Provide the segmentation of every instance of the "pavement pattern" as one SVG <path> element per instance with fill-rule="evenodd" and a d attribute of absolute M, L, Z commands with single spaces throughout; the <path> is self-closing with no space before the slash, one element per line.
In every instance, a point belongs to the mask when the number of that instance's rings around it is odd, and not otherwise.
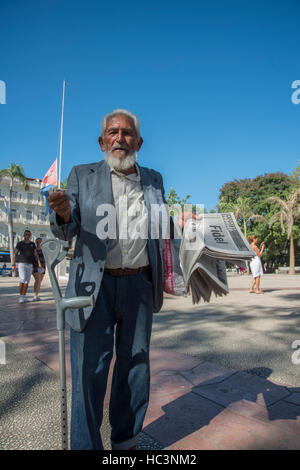
<path fill-rule="evenodd" d="M 138 447 L 142 449 L 206 450 L 300 449 L 300 366 L 291 361 L 293 341 L 300 339 L 299 309 L 300 289 L 300 276 L 265 275 L 262 282 L 265 295 L 248 294 L 249 276 L 229 276 L 230 292 L 228 296 L 211 300 L 210 304 L 192 305 L 191 299 L 166 295 L 163 310 L 154 316 L 151 353 L 151 388 L 150 401 Z M 58 348 L 55 307 L 48 281 L 44 282 L 41 293 L 42 302 L 18 304 L 17 279 L 3 278 L 0 282 L 0 338 L 6 348 L 6 364 L 0 364 L 0 449 L 60 449 L 60 420 Z M 113 365 L 112 361 L 104 410 L 104 418 L 101 433 L 105 449 L 110 449 L 110 429 L 108 414 L 109 391 Z M 71 398 L 69 354 L 69 332 L 67 328 L 66 337 L 68 391 L 68 412 Z M 32 297 L 32 286 L 27 297 Z"/>

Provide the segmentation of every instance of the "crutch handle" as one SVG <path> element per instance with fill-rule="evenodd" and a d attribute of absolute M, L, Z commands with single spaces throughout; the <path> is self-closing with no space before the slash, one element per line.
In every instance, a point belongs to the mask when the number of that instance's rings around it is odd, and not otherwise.
<path fill-rule="evenodd" d="M 92 295 L 90 296 L 83 296 L 68 298 L 64 298 L 61 300 L 62 304 L 62 309 L 64 312 L 67 308 L 74 309 L 84 308 L 85 307 L 90 306 L 94 307 L 95 303 L 94 296 Z"/>

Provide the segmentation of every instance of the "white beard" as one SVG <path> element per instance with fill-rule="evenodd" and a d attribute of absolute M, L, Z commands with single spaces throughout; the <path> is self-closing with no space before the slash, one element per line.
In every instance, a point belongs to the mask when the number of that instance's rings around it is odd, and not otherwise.
<path fill-rule="evenodd" d="M 137 160 L 137 152 L 134 152 L 134 153 L 123 158 L 118 158 L 109 153 L 106 153 L 104 159 L 108 164 L 110 167 L 116 170 L 122 171 L 123 170 L 127 170 L 133 167 L 135 163 Z"/>

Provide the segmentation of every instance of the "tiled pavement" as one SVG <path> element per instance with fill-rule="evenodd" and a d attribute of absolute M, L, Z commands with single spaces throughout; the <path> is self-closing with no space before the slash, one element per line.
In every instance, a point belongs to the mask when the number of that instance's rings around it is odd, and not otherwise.
<path fill-rule="evenodd" d="M 152 347 L 151 352 L 151 398 L 144 425 L 144 433 L 154 439 L 165 449 L 187 450 L 206 449 L 212 450 L 293 449 L 300 449 L 300 388 L 284 385 L 242 370 L 232 370 L 216 364 L 202 361 L 198 357 L 189 356 L 165 349 Z M 55 313 L 54 304 L 45 296 L 44 301 L 38 304 L 26 304 L 22 310 L 16 304 L 16 296 L 10 297 L 0 306 L 2 334 L 8 337 L 36 358 L 58 373 L 58 337 L 55 326 Z M 66 330 L 66 344 L 68 371 L 68 377 L 70 380 L 69 357 L 69 332 Z M 109 398 L 109 392 L 104 400 L 107 408 Z"/>

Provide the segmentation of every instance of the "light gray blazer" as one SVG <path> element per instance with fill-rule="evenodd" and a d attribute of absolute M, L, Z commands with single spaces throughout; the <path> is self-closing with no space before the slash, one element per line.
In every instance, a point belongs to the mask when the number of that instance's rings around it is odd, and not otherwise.
<path fill-rule="evenodd" d="M 114 204 L 113 200 L 110 169 L 107 163 L 103 160 L 96 163 L 73 166 L 68 179 L 67 193 L 70 199 L 71 207 L 71 220 L 68 224 L 64 224 L 59 216 L 54 212 L 50 215 L 50 228 L 56 237 L 65 240 L 70 240 L 77 235 L 73 258 L 70 263 L 69 280 L 66 291 L 66 297 L 83 296 L 93 294 L 96 301 L 101 285 L 109 240 L 100 240 L 96 234 L 96 226 L 99 219 L 96 215 L 96 210 L 99 205 L 105 203 Z M 148 213 L 148 230 L 149 234 L 147 246 L 150 265 L 152 270 L 153 298 L 154 312 L 158 312 L 161 308 L 163 301 L 163 275 L 162 246 L 159 239 L 152 239 L 150 235 L 151 219 L 150 221 L 151 204 L 165 204 L 162 176 L 154 170 L 139 166 L 144 198 Z M 92 312 L 92 307 L 77 310 L 67 309 L 66 314 L 66 321 L 74 330 L 79 331 L 83 330 Z"/>

